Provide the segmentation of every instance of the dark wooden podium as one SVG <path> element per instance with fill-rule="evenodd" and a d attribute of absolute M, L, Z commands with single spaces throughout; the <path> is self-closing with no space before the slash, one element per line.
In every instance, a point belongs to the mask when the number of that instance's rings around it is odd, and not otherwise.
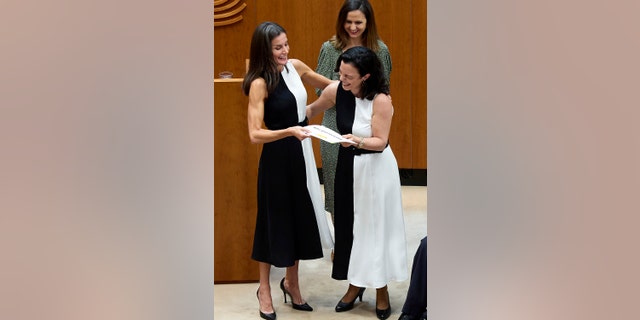
<path fill-rule="evenodd" d="M 248 136 L 247 119 L 248 98 L 242 92 L 241 87 L 242 79 L 238 78 L 214 79 L 214 283 L 258 282 L 259 278 L 258 263 L 250 258 L 252 248 L 257 206 L 257 170 L 260 153 L 260 145 L 251 144 Z"/>

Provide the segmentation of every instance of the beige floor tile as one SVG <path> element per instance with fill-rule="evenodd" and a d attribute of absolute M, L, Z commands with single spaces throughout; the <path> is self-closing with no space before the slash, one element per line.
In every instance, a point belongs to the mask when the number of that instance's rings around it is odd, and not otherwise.
<path fill-rule="evenodd" d="M 341 313 L 335 313 L 334 307 L 346 290 L 348 282 L 332 280 L 330 276 L 331 271 L 330 252 L 325 251 L 325 257 L 317 260 L 301 261 L 299 271 L 302 294 L 310 305 L 315 308 L 313 312 L 305 312 L 292 309 L 290 303 L 284 304 L 282 292 L 279 288 L 279 281 L 284 276 L 285 268 L 272 268 L 271 277 L 271 285 L 272 297 L 278 320 L 284 320 L 313 319 L 317 320 L 336 319 L 376 319 L 375 312 L 375 290 L 369 288 L 364 292 L 363 302 L 357 302 L 353 310 Z M 253 282 L 246 284 L 220 284 L 214 285 L 214 319 L 218 320 L 239 319 L 260 319 L 258 312 L 258 302 L 255 294 L 258 284 Z M 407 242 L 407 256 L 409 269 L 420 240 L 427 234 L 427 187 L 421 186 L 402 186 L 403 202 Z M 401 312 L 409 283 L 408 279 L 402 282 L 393 282 L 389 284 L 390 301 L 392 308 L 392 314 L 389 319 L 397 319 Z"/>

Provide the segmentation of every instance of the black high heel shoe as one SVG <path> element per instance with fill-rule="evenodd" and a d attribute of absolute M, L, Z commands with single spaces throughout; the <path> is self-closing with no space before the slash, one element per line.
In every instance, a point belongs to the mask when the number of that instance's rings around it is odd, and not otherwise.
<path fill-rule="evenodd" d="M 260 310 L 260 306 L 259 309 L 259 314 L 262 319 L 271 320 L 276 320 L 276 315 L 275 311 L 272 313 L 264 313 Z M 257 291 L 256 290 L 256 295 L 257 297 L 259 302 L 260 302 L 259 295 L 259 287 Z"/>
<path fill-rule="evenodd" d="M 293 299 L 290 293 L 286 290 L 284 286 L 284 282 L 285 278 L 282 278 L 281 282 L 280 283 L 280 287 L 283 292 L 284 297 L 284 301 L 286 304 L 287 300 L 287 294 L 290 296 L 291 300 L 292 308 L 296 310 L 305 311 L 313 311 L 313 309 L 309 304 L 305 302 L 304 304 L 297 304 L 293 302 Z"/>
<path fill-rule="evenodd" d="M 363 288 L 360 288 L 357 295 L 353 300 L 353 301 L 346 303 L 341 300 L 338 303 L 335 308 L 336 313 L 337 312 L 342 312 L 351 310 L 354 306 L 355 301 L 359 298 L 361 303 L 362 301 L 363 292 L 364 292 L 366 288 L 362 287 Z"/>
<path fill-rule="evenodd" d="M 376 305 L 376 314 L 377 318 L 382 320 L 386 319 L 390 316 L 391 312 L 391 308 L 390 303 L 388 291 L 387 292 L 387 297 L 388 307 L 385 309 L 378 309 Z"/>
<path fill-rule="evenodd" d="M 391 307 L 389 306 L 388 308 L 383 310 L 376 308 L 376 314 L 377 318 L 382 320 L 386 319 L 390 316 L 391 312 Z"/>

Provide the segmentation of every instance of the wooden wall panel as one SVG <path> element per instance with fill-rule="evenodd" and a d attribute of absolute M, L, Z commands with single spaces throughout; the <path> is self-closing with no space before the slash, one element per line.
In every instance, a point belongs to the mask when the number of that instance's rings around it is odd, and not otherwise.
<path fill-rule="evenodd" d="M 214 283 L 255 281 L 259 280 L 258 263 L 250 258 L 256 218 L 257 198 L 257 169 L 259 158 L 259 146 L 250 143 L 247 127 L 247 108 L 248 98 L 242 94 L 240 80 L 216 80 L 214 84 L 214 247 Z"/>
<path fill-rule="evenodd" d="M 411 28 L 412 32 L 412 70 L 411 80 L 413 93 L 411 102 L 412 106 L 412 116 L 411 120 L 412 130 L 412 168 L 416 168 L 427 169 L 427 73 L 427 0 L 414 0 L 412 3 L 412 24 Z"/>
<path fill-rule="evenodd" d="M 379 35 L 389 48 L 392 61 L 392 70 L 390 78 L 390 90 L 393 101 L 394 113 L 389 140 L 400 168 L 412 168 L 411 157 L 411 128 L 412 86 L 410 80 L 410 76 L 412 72 L 411 39 L 411 21 L 410 2 L 370 0 L 375 12 Z"/>
<path fill-rule="evenodd" d="M 218 74 L 222 71 L 231 71 L 234 78 L 240 78 L 244 77 L 245 71 L 245 61 L 249 56 L 251 36 L 257 24 L 255 21 L 256 13 L 256 0 L 239 0 L 238 6 L 245 2 L 246 6 L 241 13 L 243 18 L 240 22 L 225 26 L 214 27 L 214 77 L 218 79 Z"/>

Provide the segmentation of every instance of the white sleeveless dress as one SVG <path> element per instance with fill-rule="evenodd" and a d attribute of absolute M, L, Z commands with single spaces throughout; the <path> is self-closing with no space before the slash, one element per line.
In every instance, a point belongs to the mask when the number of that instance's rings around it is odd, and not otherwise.
<path fill-rule="evenodd" d="M 354 208 L 353 241 L 347 278 L 351 284 L 361 287 L 379 288 L 385 286 L 391 281 L 405 281 L 408 277 L 405 231 L 400 180 L 397 162 L 390 145 L 380 153 L 368 153 L 355 156 L 353 162 L 353 196 Z M 356 98 L 356 105 L 352 131 L 354 135 L 362 137 L 372 137 L 371 122 L 373 107 L 373 100 L 361 99 Z"/>

